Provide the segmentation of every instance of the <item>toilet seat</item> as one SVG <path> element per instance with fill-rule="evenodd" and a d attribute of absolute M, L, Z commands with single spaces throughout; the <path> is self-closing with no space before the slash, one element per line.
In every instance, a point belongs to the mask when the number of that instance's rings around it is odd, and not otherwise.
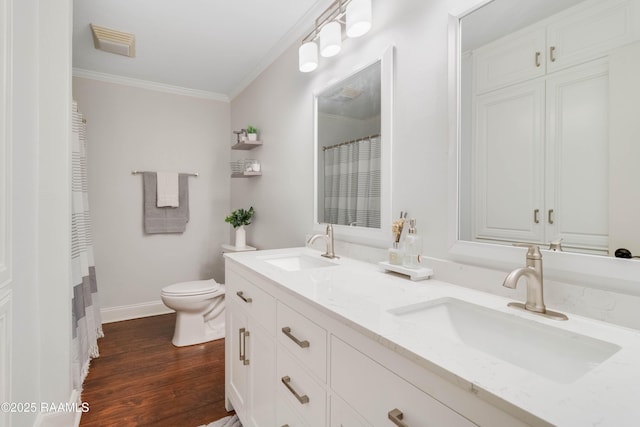
<path fill-rule="evenodd" d="M 184 282 L 176 283 L 168 286 L 162 289 L 161 294 L 169 296 L 193 296 L 209 294 L 213 294 L 219 291 L 224 292 L 219 284 L 213 279 L 203 280 Z"/>

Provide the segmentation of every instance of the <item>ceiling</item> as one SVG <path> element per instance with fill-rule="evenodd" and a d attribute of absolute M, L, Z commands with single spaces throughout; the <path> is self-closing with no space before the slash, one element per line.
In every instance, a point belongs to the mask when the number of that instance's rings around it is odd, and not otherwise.
<path fill-rule="evenodd" d="M 74 0 L 73 65 L 75 74 L 88 75 L 98 73 L 206 92 L 226 98 L 233 98 L 288 47 L 293 43 L 302 39 L 312 28 L 315 18 L 331 4 L 330 0 L 80 0 Z M 132 58 L 96 50 L 93 45 L 90 23 L 134 34 L 136 57 Z"/>

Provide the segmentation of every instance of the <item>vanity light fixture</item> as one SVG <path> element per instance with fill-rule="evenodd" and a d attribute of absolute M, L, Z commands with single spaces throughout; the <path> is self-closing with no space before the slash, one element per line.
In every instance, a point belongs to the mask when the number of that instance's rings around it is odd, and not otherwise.
<path fill-rule="evenodd" d="M 343 29 L 341 25 L 345 25 L 345 34 L 349 37 L 360 37 L 371 29 L 372 11 L 371 0 L 335 0 L 315 21 L 314 29 L 302 40 L 302 44 L 299 49 L 299 71 L 304 72 L 310 72 L 316 69 L 318 65 L 318 48 L 317 41 L 319 38 L 320 52 L 323 57 L 331 57 L 340 53 L 343 36 Z"/>

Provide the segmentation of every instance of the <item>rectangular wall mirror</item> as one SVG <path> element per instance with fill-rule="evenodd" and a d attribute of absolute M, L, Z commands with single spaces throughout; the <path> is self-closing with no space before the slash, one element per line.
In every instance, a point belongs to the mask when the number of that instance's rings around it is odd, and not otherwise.
<path fill-rule="evenodd" d="M 333 223 L 336 235 L 356 241 L 389 239 L 390 213 L 391 198 L 390 194 L 391 110 L 392 59 L 393 53 L 391 48 L 367 65 L 328 85 L 314 94 L 315 130 L 315 221 L 318 226 L 324 223 Z"/>
<path fill-rule="evenodd" d="M 626 248 L 635 255 L 640 255 L 640 132 L 637 102 L 640 97 L 640 79 L 639 2 L 635 0 L 492 0 L 460 19 L 460 55 L 459 236 L 461 240 L 496 244 L 533 243 L 549 248 L 551 243 L 560 242 L 565 252 L 613 256 L 617 248 Z"/>

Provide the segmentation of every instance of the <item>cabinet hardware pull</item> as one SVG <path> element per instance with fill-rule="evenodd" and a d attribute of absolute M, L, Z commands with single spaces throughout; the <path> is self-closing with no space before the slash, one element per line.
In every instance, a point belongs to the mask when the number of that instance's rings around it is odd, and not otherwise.
<path fill-rule="evenodd" d="M 301 396 L 294 390 L 290 384 L 290 378 L 289 376 L 285 376 L 281 378 L 281 381 L 285 386 L 296 398 L 301 404 L 305 404 L 309 402 L 309 399 L 307 395 L 303 395 Z"/>
<path fill-rule="evenodd" d="M 550 224 L 554 224 L 553 216 L 554 212 L 554 209 L 549 209 L 548 214 L 548 223 Z"/>
<path fill-rule="evenodd" d="M 407 426 L 409 425 L 402 421 L 403 419 L 403 414 L 399 409 L 395 408 L 394 409 L 388 412 L 388 417 L 396 426 L 403 427 L 409 427 Z"/>
<path fill-rule="evenodd" d="M 244 339 L 243 339 L 245 331 L 245 328 L 240 328 L 239 331 L 239 339 L 238 343 L 239 353 L 239 360 L 243 362 L 245 358 L 243 346 Z"/>
<path fill-rule="evenodd" d="M 242 299 L 245 303 L 250 303 L 252 302 L 252 298 L 250 297 L 245 297 L 243 291 L 239 291 L 236 293 L 238 297 Z"/>
<path fill-rule="evenodd" d="M 550 58 L 551 62 L 555 62 L 556 61 L 555 52 L 556 48 L 555 46 L 551 46 L 550 49 Z"/>
<path fill-rule="evenodd" d="M 310 345 L 309 341 L 305 340 L 301 341 L 297 338 L 291 333 L 291 328 L 287 326 L 282 328 L 282 332 L 289 338 L 296 343 L 299 347 L 304 348 L 308 348 Z"/>
<path fill-rule="evenodd" d="M 542 52 L 537 51 L 535 54 L 535 63 L 536 67 L 540 67 L 541 65 L 540 61 L 541 53 Z"/>
<path fill-rule="evenodd" d="M 289 427 L 289 425 L 287 424 L 285 424 L 280 427 Z"/>
<path fill-rule="evenodd" d="M 539 219 L 539 214 L 540 210 L 539 209 L 535 209 L 534 212 L 534 223 L 538 224 L 540 222 Z"/>
<path fill-rule="evenodd" d="M 249 360 L 246 356 L 246 337 L 250 335 L 249 331 L 243 329 L 243 360 L 242 358 L 244 366 L 245 365 L 249 365 L 250 361 Z"/>

